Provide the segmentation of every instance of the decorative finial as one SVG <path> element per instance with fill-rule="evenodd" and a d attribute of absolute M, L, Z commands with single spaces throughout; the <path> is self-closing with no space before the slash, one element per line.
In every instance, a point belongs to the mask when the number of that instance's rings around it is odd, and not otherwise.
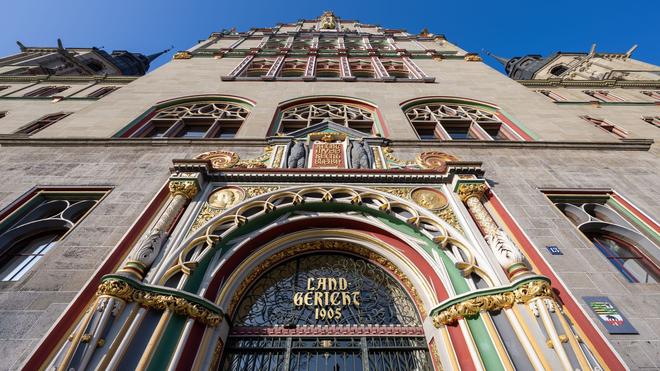
<path fill-rule="evenodd" d="M 23 51 L 27 48 L 26 47 L 22 42 L 18 41 L 16 41 L 16 43 L 19 47 L 21 51 Z"/>
<path fill-rule="evenodd" d="M 422 29 L 419 34 L 420 37 L 430 37 L 431 35 L 428 29 L 426 27 Z"/>
<path fill-rule="evenodd" d="M 63 44 L 61 39 L 59 37 L 57 40 L 57 45 L 58 49 L 63 50 L 64 50 Z"/>
<path fill-rule="evenodd" d="M 336 17 L 332 11 L 325 11 L 320 18 L 320 28 L 323 29 L 335 29 L 336 27 Z"/>
<path fill-rule="evenodd" d="M 493 58 L 503 65 L 504 65 L 505 67 L 509 60 L 505 58 L 501 57 L 498 56 L 488 51 L 484 50 L 483 50 L 485 54 Z"/>

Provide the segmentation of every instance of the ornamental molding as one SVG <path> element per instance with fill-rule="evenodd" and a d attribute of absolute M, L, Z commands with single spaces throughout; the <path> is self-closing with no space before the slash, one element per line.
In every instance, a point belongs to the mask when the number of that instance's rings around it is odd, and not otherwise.
<path fill-rule="evenodd" d="M 457 185 L 456 191 L 458 195 L 463 202 L 467 202 L 467 200 L 473 197 L 479 199 L 488 191 L 488 186 L 482 182 L 477 183 L 461 183 Z"/>
<path fill-rule="evenodd" d="M 489 289 L 479 292 L 471 292 L 449 300 L 442 303 L 431 311 L 433 319 L 434 327 L 439 328 L 443 325 L 448 325 L 453 323 L 462 318 L 475 316 L 481 312 L 486 311 L 496 311 L 512 307 L 515 304 L 525 304 L 536 298 L 553 298 L 553 292 L 549 279 L 543 276 L 536 276 L 520 281 L 510 286 L 501 287 L 496 289 Z"/>
<path fill-rule="evenodd" d="M 483 60 L 478 54 L 474 53 L 469 53 L 464 56 L 464 60 L 470 62 L 482 62 Z"/>
<path fill-rule="evenodd" d="M 176 60 L 190 59 L 194 56 L 193 55 L 191 52 L 185 51 L 178 51 L 180 52 L 176 52 L 173 56 L 173 59 Z"/>
<path fill-rule="evenodd" d="M 425 169 L 429 169 L 444 172 L 447 167 L 447 162 L 456 162 L 460 160 L 457 157 L 443 152 L 433 151 L 429 151 L 427 152 L 422 152 L 416 156 L 415 161 L 419 166 Z"/>
<path fill-rule="evenodd" d="M 168 289 L 140 284 L 122 276 L 112 275 L 104 276 L 103 282 L 97 287 L 97 296 L 108 296 L 117 298 L 129 303 L 135 302 L 142 307 L 161 311 L 169 310 L 176 314 L 195 320 L 205 325 L 214 327 L 220 324 L 224 315 L 221 309 L 205 299 L 195 296 L 189 293 L 183 293 Z"/>
<path fill-rule="evenodd" d="M 184 196 L 187 200 L 192 200 L 199 190 L 197 182 L 194 180 L 171 180 L 169 183 L 169 189 L 172 196 L 180 195 Z"/>

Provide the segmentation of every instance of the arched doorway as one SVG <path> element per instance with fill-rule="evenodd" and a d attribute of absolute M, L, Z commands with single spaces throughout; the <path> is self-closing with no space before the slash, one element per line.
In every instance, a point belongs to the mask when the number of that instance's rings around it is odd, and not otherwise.
<path fill-rule="evenodd" d="M 344 251 L 317 251 L 298 255 L 278 263 L 252 283 L 245 292 L 233 314 L 231 327 L 220 368 L 226 370 L 431 370 L 433 368 L 418 309 L 407 291 L 394 276 L 383 267 L 363 257 Z"/>

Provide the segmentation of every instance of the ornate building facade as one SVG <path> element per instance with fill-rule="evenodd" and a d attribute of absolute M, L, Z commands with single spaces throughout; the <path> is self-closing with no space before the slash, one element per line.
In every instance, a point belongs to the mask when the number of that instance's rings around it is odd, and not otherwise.
<path fill-rule="evenodd" d="M 574 53 L 502 59 L 510 78 L 486 66 L 479 57 L 426 30 L 418 34 L 345 20 L 328 11 L 318 18 L 240 32 L 233 30 L 215 33 L 142 78 L 153 56 L 93 49 L 21 48 L 21 53 L 0 60 L 0 279 L 0 365 L 2 369 L 110 370 L 264 370 L 510 370 L 515 369 L 582 370 L 658 368 L 660 286 L 659 165 L 657 144 L 660 121 L 660 68 L 631 59 L 631 54 Z"/>

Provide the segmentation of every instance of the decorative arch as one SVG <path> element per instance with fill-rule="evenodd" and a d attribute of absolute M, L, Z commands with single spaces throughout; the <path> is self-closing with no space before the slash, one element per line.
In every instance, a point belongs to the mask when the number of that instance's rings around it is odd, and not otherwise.
<path fill-rule="evenodd" d="M 421 140 L 484 140 L 507 141 L 525 141 L 535 139 L 521 124 L 515 124 L 496 104 L 465 98 L 441 96 L 432 96 L 412 99 L 401 103 L 401 107 L 409 122 Z"/>
<path fill-rule="evenodd" d="M 114 137 L 149 137 L 154 138 L 165 137 L 204 138 L 231 138 L 236 135 L 255 105 L 253 101 L 242 97 L 227 95 L 197 95 L 176 98 L 159 102 L 118 132 Z"/>
<path fill-rule="evenodd" d="M 279 104 L 269 130 L 269 135 L 287 134 L 326 121 L 333 122 L 369 135 L 378 136 L 387 136 L 388 132 L 378 106 L 367 100 L 343 96 L 326 95 L 322 96 L 311 96 L 292 99 Z"/>

